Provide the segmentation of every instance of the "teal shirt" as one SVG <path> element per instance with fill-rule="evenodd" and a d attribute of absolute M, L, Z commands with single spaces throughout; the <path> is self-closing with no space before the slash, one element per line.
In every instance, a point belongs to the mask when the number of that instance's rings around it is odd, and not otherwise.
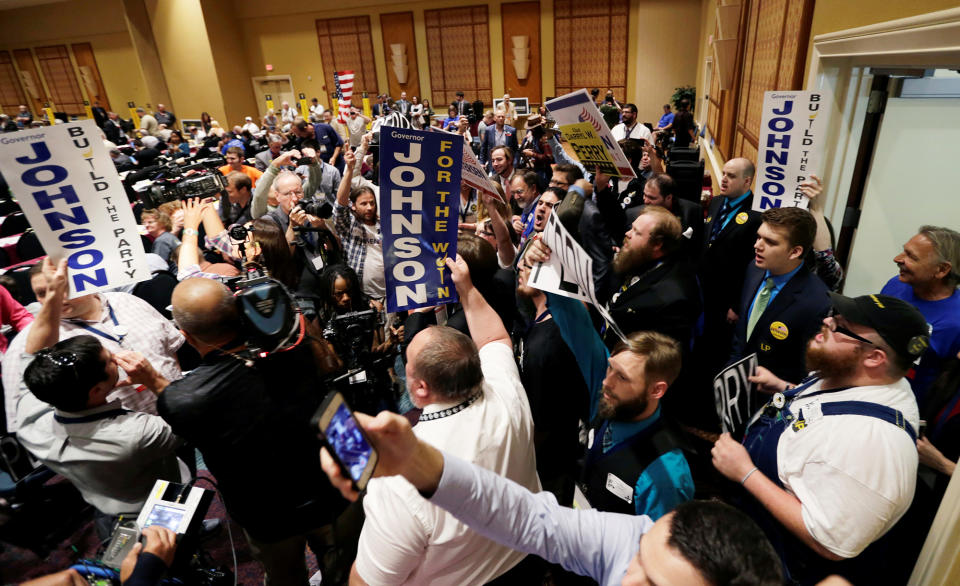
<path fill-rule="evenodd" d="M 548 305 L 563 339 L 577 358 L 579 367 L 590 392 L 590 421 L 596 418 L 600 395 L 610 355 L 601 338 L 594 328 L 586 309 L 580 301 L 547 292 Z M 662 455 L 648 466 L 639 476 L 634 487 L 634 502 L 636 515 L 649 515 L 654 520 L 675 509 L 680 503 L 693 499 L 695 489 L 689 465 L 681 451 L 676 449 Z M 641 432 L 660 418 L 662 410 L 658 407 L 652 416 L 640 422 L 610 422 L 610 446 L 604 445 L 604 453 L 615 445 Z M 603 441 L 603 437 L 594 441 Z"/>

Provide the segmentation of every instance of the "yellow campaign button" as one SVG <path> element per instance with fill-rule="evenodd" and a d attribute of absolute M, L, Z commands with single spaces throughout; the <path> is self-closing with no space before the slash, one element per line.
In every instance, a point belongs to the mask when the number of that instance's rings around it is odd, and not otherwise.
<path fill-rule="evenodd" d="M 783 340 L 787 338 L 789 334 L 788 328 L 784 322 L 776 321 L 770 324 L 770 332 L 773 337 L 778 340 Z"/>
<path fill-rule="evenodd" d="M 748 214 L 745 212 L 740 212 L 735 218 L 736 223 L 741 225 L 746 223 L 748 219 Z"/>

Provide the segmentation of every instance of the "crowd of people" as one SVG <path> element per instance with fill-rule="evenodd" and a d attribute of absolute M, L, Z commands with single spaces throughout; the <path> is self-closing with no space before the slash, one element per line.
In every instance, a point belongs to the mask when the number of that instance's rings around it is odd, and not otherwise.
<path fill-rule="evenodd" d="M 683 198 L 669 172 L 669 148 L 686 148 L 697 137 L 688 104 L 665 105 L 656 123 L 644 124 L 637 107 L 594 90 L 593 97 L 636 172 L 629 182 L 580 164 L 544 107 L 519 120 L 509 95 L 492 111 L 458 93 L 445 119 L 417 97 L 379 95 L 369 118 L 352 106 L 343 125 L 314 98 L 306 119 L 284 101 L 281 110 L 226 130 L 205 114 L 201 126 L 176 130 L 177 118 L 161 104 L 134 128 L 113 113 L 94 111 L 118 171 L 134 173 L 163 161 L 224 156 L 225 192 L 215 197 L 169 201 L 152 210 L 131 199 L 146 236 L 153 278 L 122 290 L 67 299 L 67 263 L 42 259 L 29 272 L 37 302 L 30 313 L 0 288 L 3 321 L 16 329 L 2 364 L 6 427 L 35 458 L 73 483 L 96 512 L 98 536 L 107 538 L 120 516 L 137 515 L 156 479 L 186 481 L 196 470 L 197 449 L 271 585 L 306 584 L 305 545 L 311 546 L 326 584 L 578 584 L 583 576 L 602 584 L 812 584 L 836 574 L 852 582 L 905 583 L 960 453 L 960 234 L 950 228 L 923 225 L 892 261 L 899 272 L 879 292 L 855 297 L 839 295 L 843 272 L 834 255 L 819 176 L 803 183 L 811 207 L 753 211 L 755 162 L 740 157 L 725 162 L 717 196 L 703 202 Z M 461 135 L 489 172 L 490 190 L 460 189 L 457 255 L 445 259 L 460 302 L 389 314 L 379 202 L 377 125 L 397 115 L 411 124 Z M 297 302 L 308 335 L 290 349 L 249 360 L 242 354 L 249 344 L 231 286 L 254 266 L 282 284 Z M 366 382 L 343 389 L 379 455 L 376 476 L 360 496 L 322 448 L 309 419 L 339 376 L 359 366 Z M 591 305 L 531 286 L 533 272 L 553 254 L 541 236 L 553 213 L 592 260 L 593 288 L 611 324 Z M 713 378 L 727 366 L 751 355 L 757 360 L 742 422 L 722 421 Z M 169 564 L 175 545 L 158 529 L 124 566 L 126 583 L 151 584 Z M 342 316 L 375 315 L 357 340 L 331 333 Z"/>

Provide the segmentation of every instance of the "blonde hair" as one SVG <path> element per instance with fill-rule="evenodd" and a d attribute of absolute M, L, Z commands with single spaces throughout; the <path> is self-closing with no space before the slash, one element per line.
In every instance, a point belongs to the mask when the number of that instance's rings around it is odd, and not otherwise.
<path fill-rule="evenodd" d="M 156 222 L 163 226 L 164 230 L 169 232 L 173 230 L 172 221 L 169 215 L 157 209 L 149 209 L 143 211 L 141 214 L 141 221 L 146 218 L 154 218 Z"/>

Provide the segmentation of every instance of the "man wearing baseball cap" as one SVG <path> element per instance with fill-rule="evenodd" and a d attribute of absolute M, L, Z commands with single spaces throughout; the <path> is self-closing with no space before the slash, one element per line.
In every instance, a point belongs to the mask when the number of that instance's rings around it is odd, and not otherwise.
<path fill-rule="evenodd" d="M 905 375 L 912 363 L 930 345 L 926 319 L 910 304 L 890 296 L 872 295 L 850 298 L 831 293 L 833 311 L 807 347 L 806 364 L 813 374 L 796 386 L 778 378 L 762 367 L 750 380 L 774 397 L 751 419 L 742 446 L 724 433 L 713 447 L 713 464 L 725 477 L 741 484 L 748 494 L 743 497 L 743 506 L 767 531 L 793 581 L 810 584 L 831 573 L 839 573 L 855 583 L 879 583 L 875 572 L 884 571 L 882 548 L 889 539 L 867 548 L 891 529 L 910 507 L 914 494 L 918 461 L 916 444 L 919 416 L 916 401 Z"/>

